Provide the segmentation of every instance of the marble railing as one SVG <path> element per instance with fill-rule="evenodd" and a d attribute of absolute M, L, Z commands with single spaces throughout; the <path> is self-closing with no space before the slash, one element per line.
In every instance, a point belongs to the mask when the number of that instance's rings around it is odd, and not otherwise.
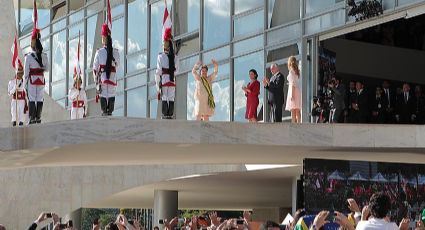
<path fill-rule="evenodd" d="M 0 128 L 0 151 L 4 152 L 18 150 L 48 148 L 77 144 L 86 144 L 109 141 L 123 142 L 134 141 L 146 143 L 228 144 L 293 146 L 318 147 L 379 148 L 425 148 L 425 126 L 407 125 L 317 124 L 297 124 L 283 123 L 279 124 L 261 123 L 255 124 L 228 122 L 205 122 L 174 120 L 155 120 L 131 118 L 92 118 L 83 120 L 54 122 L 19 128 Z"/>

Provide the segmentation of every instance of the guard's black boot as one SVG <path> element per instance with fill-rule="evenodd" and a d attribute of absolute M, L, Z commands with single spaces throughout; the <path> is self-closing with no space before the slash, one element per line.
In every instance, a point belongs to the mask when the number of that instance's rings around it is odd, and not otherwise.
<path fill-rule="evenodd" d="M 16 125 L 16 121 L 13 121 L 12 124 L 13 127 L 17 126 Z"/>
<path fill-rule="evenodd" d="M 108 115 L 107 104 L 107 99 L 103 97 L 101 97 L 100 100 L 101 108 L 102 112 L 102 116 L 106 116 Z"/>
<path fill-rule="evenodd" d="M 167 101 L 162 101 L 162 106 L 161 104 L 162 108 L 162 119 L 168 119 L 168 105 Z"/>
<path fill-rule="evenodd" d="M 36 119 L 36 107 L 35 102 L 31 101 L 29 103 L 29 124 L 34 124 Z"/>
<path fill-rule="evenodd" d="M 114 110 L 115 98 L 116 97 L 110 97 L 112 98 L 108 98 L 108 106 L 107 104 L 108 110 L 108 116 L 111 116 Z"/>
<path fill-rule="evenodd" d="M 36 117 L 36 121 L 37 123 L 41 123 L 41 117 L 43 106 L 43 102 L 37 102 L 36 113 L 37 111 Z"/>
<path fill-rule="evenodd" d="M 174 101 L 169 101 L 167 115 L 169 118 L 169 119 L 173 119 L 174 109 Z"/>
<path fill-rule="evenodd" d="M 19 126 L 23 126 L 23 122 L 19 122 Z"/>

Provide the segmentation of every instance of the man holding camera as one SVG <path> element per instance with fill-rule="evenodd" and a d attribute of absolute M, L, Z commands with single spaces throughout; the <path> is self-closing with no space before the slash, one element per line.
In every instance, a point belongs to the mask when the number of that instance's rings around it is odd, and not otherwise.
<path fill-rule="evenodd" d="M 341 83 L 341 79 L 339 76 L 335 76 L 337 77 L 332 78 L 328 85 L 330 90 L 332 91 L 333 107 L 333 113 L 331 113 L 330 119 L 330 123 L 343 123 L 344 119 L 343 114 L 344 109 L 345 111 L 345 99 L 346 91 L 345 86 Z"/>
<path fill-rule="evenodd" d="M 53 213 L 46 213 L 44 212 L 39 215 L 39 216 L 31 225 L 28 229 L 29 230 L 36 230 L 38 225 L 42 222 L 48 219 L 52 218 L 53 222 L 53 230 L 72 229 L 73 229 L 73 225 L 71 220 L 70 220 L 65 224 L 61 224 L 60 221 L 59 217 L 57 214 Z"/>

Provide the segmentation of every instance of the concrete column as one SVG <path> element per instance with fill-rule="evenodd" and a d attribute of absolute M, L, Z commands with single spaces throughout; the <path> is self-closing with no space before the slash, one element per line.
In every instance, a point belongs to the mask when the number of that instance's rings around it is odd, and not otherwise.
<path fill-rule="evenodd" d="M 299 178 L 295 177 L 292 180 L 292 195 L 291 193 L 292 201 L 292 215 L 296 212 L 297 204 L 297 179 Z"/>
<path fill-rule="evenodd" d="M 153 226 L 159 226 L 161 230 L 163 226 L 163 225 L 160 226 L 158 222 L 161 219 L 167 219 L 169 220 L 177 216 L 178 212 L 178 191 L 160 190 L 155 190 L 154 193 L 154 219 Z"/>

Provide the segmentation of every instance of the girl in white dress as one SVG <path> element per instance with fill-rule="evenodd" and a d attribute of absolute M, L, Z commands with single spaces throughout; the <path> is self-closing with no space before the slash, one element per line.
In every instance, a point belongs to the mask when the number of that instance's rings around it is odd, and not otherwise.
<path fill-rule="evenodd" d="M 288 67 L 289 73 L 287 77 L 289 84 L 286 104 L 286 108 L 284 108 L 288 111 L 291 111 L 292 123 L 300 123 L 301 121 L 301 115 L 300 111 L 301 107 L 301 92 L 299 87 L 300 73 L 297 62 L 296 58 L 292 55 L 288 60 Z"/>

